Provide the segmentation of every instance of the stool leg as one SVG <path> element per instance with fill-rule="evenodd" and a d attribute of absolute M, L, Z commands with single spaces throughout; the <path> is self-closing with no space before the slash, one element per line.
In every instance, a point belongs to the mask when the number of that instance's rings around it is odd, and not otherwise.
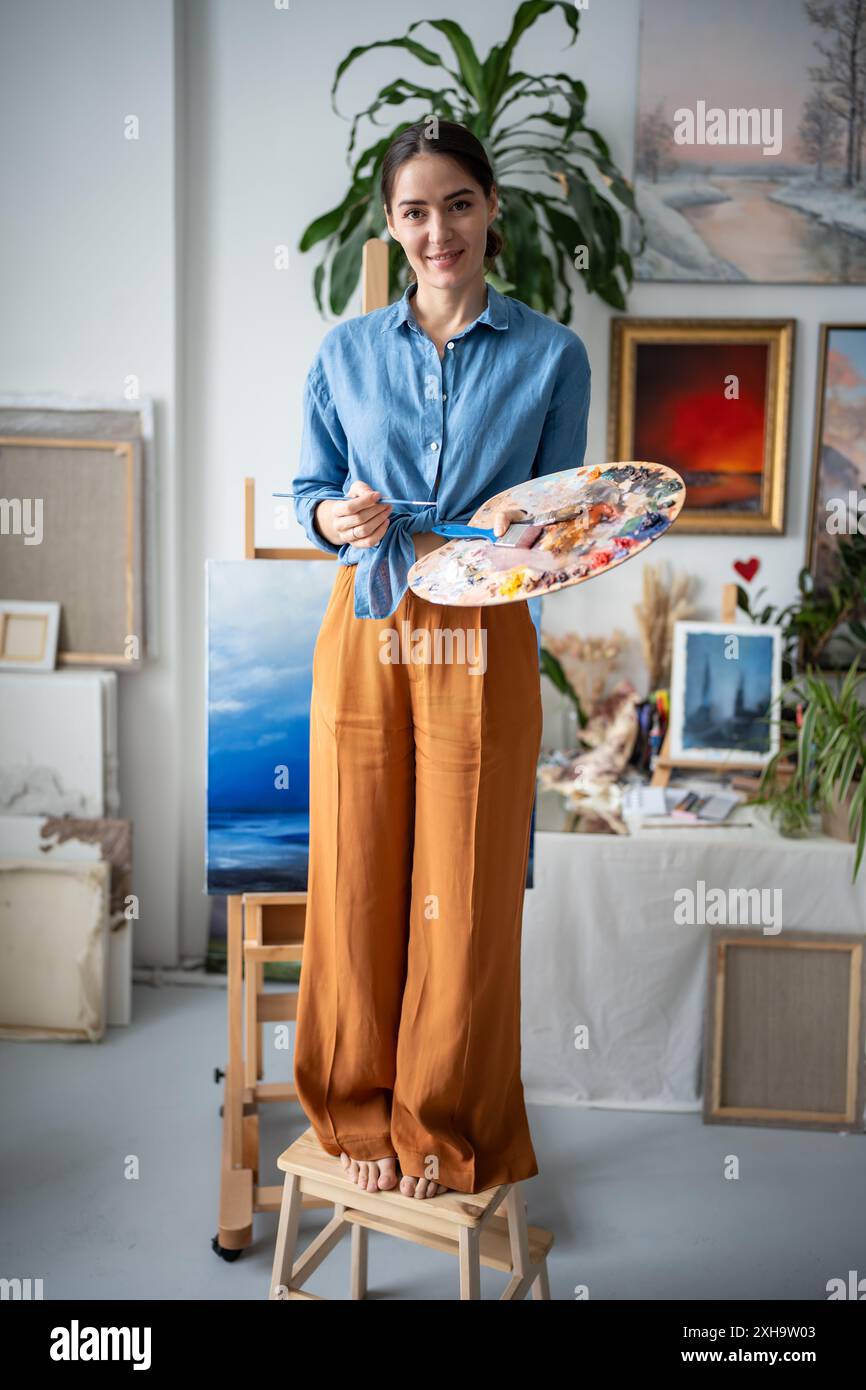
<path fill-rule="evenodd" d="M 534 1297 L 549 1297 L 546 1272 L 546 1260 L 534 1265 L 530 1258 L 526 1214 L 526 1205 L 522 1197 L 519 1186 L 511 1186 L 505 1200 L 507 1213 L 512 1265 L 512 1277 L 502 1296 L 502 1300 L 523 1299 L 531 1286 Z M 536 1285 L 541 1289 L 547 1288 L 547 1292 L 536 1291 Z"/>
<path fill-rule="evenodd" d="M 351 1234 L 350 1295 L 351 1300 L 359 1300 L 367 1297 L 368 1247 L 368 1228 L 353 1222 Z"/>
<path fill-rule="evenodd" d="M 291 1279 L 297 1242 L 299 1218 L 302 1201 L 301 1182 L 297 1174 L 286 1174 L 283 1190 L 269 1296 L 269 1301 L 284 1298 L 284 1290 L 291 1290 Z"/>
<path fill-rule="evenodd" d="M 258 1081 L 264 1078 L 264 1062 L 263 1058 L 264 1044 L 264 1022 L 258 1020 L 257 1025 L 257 1065 L 256 1069 Z M 264 991 L 264 963 L 256 963 L 255 968 L 255 985 L 257 996 L 261 995 Z"/>
<path fill-rule="evenodd" d="M 544 1256 L 538 1266 L 538 1274 L 532 1285 L 532 1295 L 533 1299 L 539 1299 L 550 1300 L 550 1290 L 548 1277 L 547 1262 L 546 1256 Z"/>
<path fill-rule="evenodd" d="M 459 1234 L 460 1298 L 480 1300 L 480 1255 L 479 1230 L 461 1226 Z"/>

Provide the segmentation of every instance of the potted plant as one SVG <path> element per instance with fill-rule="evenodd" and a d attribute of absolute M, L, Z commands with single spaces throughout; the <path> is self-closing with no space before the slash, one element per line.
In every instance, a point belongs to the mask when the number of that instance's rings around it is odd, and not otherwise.
<path fill-rule="evenodd" d="M 853 536 L 840 538 L 837 549 L 838 571 L 834 582 L 821 592 L 816 588 L 814 576 L 806 566 L 798 574 L 798 597 L 786 607 L 760 606 L 763 588 L 751 600 L 743 586 L 737 586 L 737 605 L 756 625 L 777 624 L 782 628 L 783 647 L 782 670 L 783 679 L 791 680 L 797 667 L 824 666 L 827 648 L 832 638 L 858 651 L 861 657 L 866 643 L 866 627 L 858 615 L 862 612 L 866 587 L 866 537 L 857 531 Z"/>
<path fill-rule="evenodd" d="M 802 712 L 796 737 L 786 737 L 763 773 L 760 800 L 770 805 L 774 815 L 791 826 L 804 826 L 812 804 L 821 811 L 824 831 L 857 844 L 852 882 L 857 876 L 866 844 L 866 712 L 862 689 L 866 677 L 856 658 L 836 691 L 828 680 L 810 668 L 805 675 L 788 682 L 780 694 L 780 699 L 788 692 L 799 701 Z M 787 787 L 779 788 L 776 773 L 780 758 L 797 753 L 797 769 Z"/>
<path fill-rule="evenodd" d="M 519 38 L 543 15 L 559 8 L 575 42 L 579 23 L 579 7 L 561 0 L 526 0 L 516 10 L 509 36 L 481 59 L 463 28 L 452 19 L 420 20 L 410 24 L 404 36 L 355 47 L 339 64 L 330 95 L 334 111 L 336 87 L 349 66 L 365 53 L 379 47 L 402 49 L 434 72 L 427 87 L 400 75 L 382 87 L 372 103 L 353 117 L 347 155 L 351 170 L 350 185 L 340 204 L 316 218 L 303 232 L 298 248 L 303 252 L 324 241 L 326 253 L 314 272 L 313 288 L 320 314 L 326 268 L 331 312 L 341 315 L 359 280 L 363 245 L 370 237 L 385 237 L 386 223 L 379 193 L 380 164 L 391 141 L 416 120 L 439 117 L 463 124 L 482 141 L 493 169 L 502 211 L 504 246 L 487 278 L 500 292 L 512 294 L 539 312 L 555 312 L 564 324 L 571 320 L 571 291 L 564 265 L 571 264 L 582 277 L 587 290 L 618 309 L 626 308 L 623 287 L 632 285 L 633 271 L 618 210 L 607 194 L 636 216 L 642 239 L 645 235 L 630 183 L 617 167 L 600 132 L 585 123 L 586 85 L 567 73 L 532 75 L 511 65 Z M 355 152 L 359 121 L 366 116 L 378 131 L 377 114 L 415 99 L 424 104 L 416 116 L 395 126 L 360 153 Z M 388 289 L 407 287 L 409 268 L 399 243 L 390 243 Z M 432 27 L 451 45 L 453 65 L 412 35 L 422 24 Z M 541 109 L 525 111 L 525 102 L 540 101 Z M 519 174 L 531 175 L 531 187 L 520 183 Z"/>

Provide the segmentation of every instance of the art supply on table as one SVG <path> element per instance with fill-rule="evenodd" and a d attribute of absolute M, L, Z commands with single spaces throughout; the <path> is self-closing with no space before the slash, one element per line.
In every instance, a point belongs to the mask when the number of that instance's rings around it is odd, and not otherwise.
<path fill-rule="evenodd" d="M 693 809 L 700 799 L 696 793 L 692 792 L 688 792 L 681 800 L 677 802 L 671 810 L 670 814 L 675 817 L 681 817 L 684 819 L 698 819 L 695 810 Z"/>
<path fill-rule="evenodd" d="M 667 807 L 663 789 L 645 785 L 631 785 L 624 788 L 622 794 L 622 809 L 623 815 L 666 815 Z"/>
<path fill-rule="evenodd" d="M 649 738 L 649 769 L 653 769 L 661 747 L 662 741 L 662 732 L 661 723 L 658 710 L 652 710 Z"/>
<path fill-rule="evenodd" d="M 622 790 L 622 815 L 637 818 L 640 824 L 693 825 L 743 824 L 729 820 L 732 812 L 744 799 L 738 795 L 719 791 L 709 786 L 697 784 L 689 789 L 684 787 L 628 786 Z"/>
<path fill-rule="evenodd" d="M 754 821 L 706 821 L 698 820 L 690 821 L 682 819 L 678 820 L 666 817 L 655 819 L 645 819 L 640 822 L 639 829 L 671 828 L 676 829 L 745 829 L 754 827 Z"/>

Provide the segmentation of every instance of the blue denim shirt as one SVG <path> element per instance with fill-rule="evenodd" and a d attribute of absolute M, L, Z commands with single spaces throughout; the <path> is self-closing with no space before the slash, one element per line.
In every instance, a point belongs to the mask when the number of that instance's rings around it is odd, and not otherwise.
<path fill-rule="evenodd" d="M 355 617 L 384 618 L 393 613 L 407 589 L 407 573 L 416 558 L 411 534 L 430 530 L 434 522 L 466 522 L 492 496 L 531 477 L 583 466 L 590 395 L 590 365 L 582 339 L 568 327 L 487 285 L 487 308 L 469 325 L 447 342 L 443 360 L 412 314 L 413 282 L 397 302 L 336 325 L 325 335 L 306 378 L 300 468 L 293 486 L 295 514 L 312 544 L 337 554 L 341 564 L 355 564 Z M 392 508 L 387 531 L 375 547 L 335 546 L 317 531 L 312 517 L 318 501 L 343 497 L 358 478 L 385 496 L 435 501 L 431 508 Z"/>

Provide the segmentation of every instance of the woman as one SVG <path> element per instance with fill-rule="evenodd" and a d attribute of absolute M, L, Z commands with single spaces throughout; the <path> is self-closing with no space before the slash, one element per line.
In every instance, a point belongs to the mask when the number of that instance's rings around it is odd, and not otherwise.
<path fill-rule="evenodd" d="M 397 303 L 340 324 L 326 334 L 307 377 L 301 472 L 294 485 L 296 515 L 313 543 L 338 555 L 340 564 L 314 653 L 310 757 L 310 852 L 304 962 L 299 993 L 294 1070 L 297 1095 L 325 1151 L 341 1158 L 348 1176 L 369 1190 L 394 1188 L 399 1160 L 401 1193 L 421 1198 L 521 1181 L 537 1174 L 520 1077 L 520 931 L 542 715 L 536 632 L 526 602 L 466 608 L 428 603 L 407 589 L 407 571 L 416 558 L 446 541 L 430 525 L 469 519 L 486 499 L 532 476 L 583 465 L 591 376 L 585 348 L 575 332 L 488 285 L 484 265 L 503 245 L 491 225 L 498 212 L 496 189 L 483 146 L 466 128 L 441 119 L 434 134 L 421 122 L 396 137 L 382 163 L 381 190 L 389 231 L 408 257 L 414 279 Z M 394 636 L 408 631 L 437 650 L 484 651 L 484 661 L 430 659 L 393 660 Z M 428 509 L 384 502 L 382 497 L 431 502 Z M 496 513 L 497 535 L 517 512 Z"/>

